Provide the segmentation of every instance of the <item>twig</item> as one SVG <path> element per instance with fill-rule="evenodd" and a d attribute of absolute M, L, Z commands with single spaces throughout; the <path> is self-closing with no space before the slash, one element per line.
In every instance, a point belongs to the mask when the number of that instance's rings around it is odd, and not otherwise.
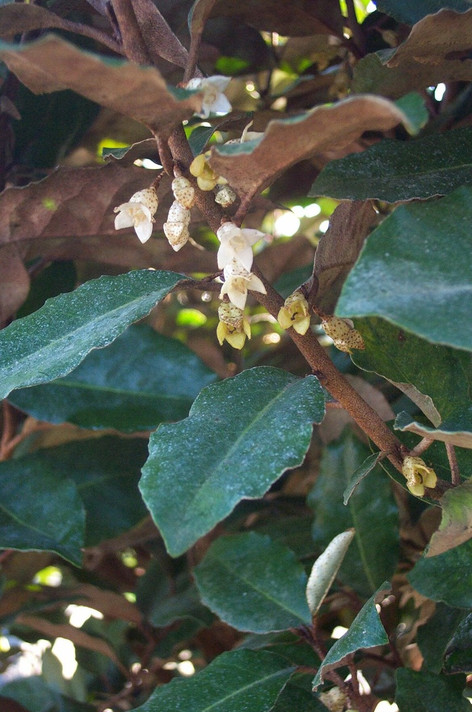
<path fill-rule="evenodd" d="M 417 443 L 417 445 L 411 450 L 411 455 L 418 456 L 425 452 L 433 443 L 435 441 L 429 438 L 425 437 Z"/>
<path fill-rule="evenodd" d="M 457 458 L 454 446 L 450 443 L 446 442 L 445 445 L 449 463 L 451 471 L 451 481 L 454 486 L 461 484 L 461 478 Z"/>

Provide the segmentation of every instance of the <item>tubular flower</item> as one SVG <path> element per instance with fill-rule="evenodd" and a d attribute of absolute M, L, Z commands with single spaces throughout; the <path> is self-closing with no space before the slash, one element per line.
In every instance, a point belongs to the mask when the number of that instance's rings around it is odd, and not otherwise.
<path fill-rule="evenodd" d="M 249 271 L 237 260 L 234 257 L 231 262 L 224 269 L 224 277 L 225 281 L 220 292 L 220 300 L 226 294 L 229 298 L 231 303 L 240 309 L 244 309 L 246 302 L 248 290 L 252 290 L 265 294 L 266 290 L 261 280 Z"/>
<path fill-rule="evenodd" d="M 198 115 L 203 118 L 207 118 L 211 113 L 218 114 L 225 114 L 231 111 L 231 105 L 224 92 L 230 82 L 230 78 L 220 75 L 217 75 L 206 78 L 194 78 L 187 82 L 186 88 L 192 90 L 201 90 L 203 94 L 202 108 Z"/>
<path fill-rule="evenodd" d="M 210 166 L 206 159 L 209 153 L 205 154 L 200 154 L 195 157 L 190 165 L 189 170 L 192 175 L 197 178 L 197 183 L 199 188 L 204 191 L 210 191 L 214 189 L 217 184 L 225 184 L 226 182 L 224 178 L 217 176 L 217 175 Z"/>
<path fill-rule="evenodd" d="M 219 321 L 216 333 L 221 346 L 225 340 L 234 348 L 240 350 L 243 348 L 246 338 L 251 339 L 250 325 L 242 310 L 233 304 L 225 302 L 219 305 L 218 311 Z"/>
<path fill-rule="evenodd" d="M 252 246 L 264 236 L 264 233 L 254 229 L 242 229 L 230 222 L 226 222 L 221 225 L 216 234 L 220 242 L 220 246 L 217 256 L 218 265 L 219 269 L 223 269 L 235 259 L 250 273 L 253 260 Z"/>
<path fill-rule="evenodd" d="M 403 459 L 402 472 L 407 481 L 407 486 L 411 493 L 420 497 L 425 495 L 425 488 L 435 489 L 437 482 L 437 476 L 434 470 L 426 466 L 425 462 L 420 457 L 408 456 Z"/>
<path fill-rule="evenodd" d="M 310 317 L 308 304 L 302 292 L 297 290 L 286 299 L 284 305 L 279 311 L 277 319 L 279 324 L 283 329 L 287 329 L 292 326 L 299 334 L 304 335 L 307 331 L 310 325 Z"/>
<path fill-rule="evenodd" d="M 327 316 L 322 320 L 321 325 L 325 332 L 333 341 L 335 347 L 344 352 L 350 353 L 354 349 L 361 350 L 365 350 L 365 344 L 361 335 L 354 327 L 351 321 L 334 316 Z"/>
<path fill-rule="evenodd" d="M 158 206 L 158 200 L 155 188 L 149 188 L 137 192 L 133 194 L 128 202 L 114 208 L 114 212 L 118 213 L 115 218 L 115 230 L 126 228 L 133 227 L 141 243 L 145 243 L 151 237 L 154 219 Z"/>

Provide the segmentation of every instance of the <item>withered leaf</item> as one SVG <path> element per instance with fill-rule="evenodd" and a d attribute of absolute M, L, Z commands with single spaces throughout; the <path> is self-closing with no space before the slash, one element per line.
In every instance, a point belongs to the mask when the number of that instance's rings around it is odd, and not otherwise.
<path fill-rule="evenodd" d="M 218 175 L 224 176 L 241 198 L 251 199 L 256 193 L 267 187 L 289 167 L 303 160 L 334 148 L 340 149 L 349 145 L 366 131 L 387 131 L 399 123 L 408 121 L 405 115 L 394 103 L 380 97 L 368 96 L 357 96 L 342 101 L 335 105 L 318 107 L 305 114 L 288 119 L 271 121 L 262 137 L 252 141 L 213 148 L 210 163 Z"/>
<path fill-rule="evenodd" d="M 419 90 L 443 82 L 472 80 L 472 61 L 469 57 L 471 44 L 470 39 L 472 31 L 472 9 L 461 14 L 444 8 L 433 15 L 429 15 L 414 25 L 408 38 L 391 54 L 383 61 L 378 55 L 369 55 L 361 61 L 355 70 L 353 87 L 358 92 L 376 92 L 395 98 L 415 90 Z"/>
<path fill-rule="evenodd" d="M 202 99 L 201 94 L 179 90 L 180 100 L 170 91 L 158 70 L 152 67 L 143 67 L 133 63 L 120 60 L 102 58 L 98 55 L 83 51 L 58 37 L 49 35 L 39 41 L 19 46 L 0 42 L 0 57 L 25 85 L 34 93 L 45 93 L 69 88 L 95 102 L 139 121 L 164 138 L 169 135 L 174 127 L 200 109 Z"/>

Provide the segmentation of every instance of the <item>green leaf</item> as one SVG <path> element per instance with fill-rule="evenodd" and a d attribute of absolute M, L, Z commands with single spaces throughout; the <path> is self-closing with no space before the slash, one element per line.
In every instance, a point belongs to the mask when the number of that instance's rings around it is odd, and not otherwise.
<path fill-rule="evenodd" d="M 203 602 L 224 621 L 239 630 L 263 633 L 281 630 L 311 623 L 311 617 L 305 598 L 306 574 L 291 550 L 263 535 L 250 532 L 234 536 L 221 538 L 213 543 L 202 562 L 194 570 L 195 579 Z"/>
<path fill-rule="evenodd" d="M 449 643 L 458 627 L 466 616 L 463 610 L 452 608 L 438 602 L 434 613 L 425 624 L 419 627 L 417 639 L 419 648 L 424 659 L 423 665 L 423 669 L 436 674 L 440 673 L 443 668 L 445 654 Z"/>
<path fill-rule="evenodd" d="M 323 553 L 318 557 L 313 565 L 307 584 L 306 591 L 306 596 L 311 614 L 314 617 L 317 613 L 330 589 L 355 534 L 354 529 L 350 529 L 345 532 L 338 534 L 329 544 Z"/>
<path fill-rule="evenodd" d="M 469 673 L 472 668 L 472 614 L 468 613 L 460 622 L 449 643 L 445 652 L 445 662 L 444 666 L 445 672 L 450 674 L 465 673 Z"/>
<path fill-rule="evenodd" d="M 123 431 L 151 430 L 163 421 L 178 420 L 186 416 L 194 399 L 202 387 L 214 381 L 216 376 L 190 349 L 180 342 L 157 333 L 146 325 L 136 325 L 131 327 L 106 348 L 93 351 L 87 356 L 79 367 L 66 377 L 45 385 L 14 391 L 8 398 L 15 406 L 41 420 L 54 423 L 67 421 L 86 428 L 113 428 Z"/>
<path fill-rule="evenodd" d="M 429 557 L 438 555 L 472 538 L 472 480 L 470 480 L 450 490 L 446 491 L 441 500 L 442 517 L 440 527 L 433 535 L 430 541 L 426 554 Z"/>
<path fill-rule="evenodd" d="M 54 297 L 62 293 L 72 291 L 76 285 L 77 277 L 75 266 L 73 262 L 54 262 L 42 270 L 36 279 L 32 281 L 31 288 L 27 299 L 17 313 L 17 318 L 22 318 L 35 311 L 41 307 L 48 298 Z"/>
<path fill-rule="evenodd" d="M 370 473 L 378 463 L 380 458 L 380 453 L 373 453 L 367 457 L 351 476 L 343 495 L 343 504 L 347 505 L 358 484 Z"/>
<path fill-rule="evenodd" d="M 416 203 L 399 207 L 370 235 L 356 264 L 345 282 L 336 310 L 338 316 L 353 317 L 379 316 L 392 323 L 432 342 L 472 351 L 472 325 L 470 320 L 469 305 L 472 295 L 470 276 L 472 272 L 472 244 L 469 226 L 472 220 L 472 188 L 462 187 L 444 198 L 426 203 Z M 460 215 L 460 220 L 450 218 Z"/>
<path fill-rule="evenodd" d="M 57 36 L 49 35 L 35 42 L 17 45 L 0 42 L 0 57 L 25 86 L 35 93 L 45 93 L 67 88 L 116 112 L 129 116 L 146 125 L 157 133 L 169 135 L 173 127 L 201 108 L 202 94 L 180 90 L 182 97 L 180 102 L 167 87 L 163 78 L 156 68 L 140 66 L 136 63 L 102 57 L 82 50 Z M 99 75 L 100 81 L 93 81 Z"/>
<path fill-rule="evenodd" d="M 309 675 L 295 675 L 287 684 L 282 691 L 273 709 L 273 712 L 295 712 L 293 710 L 307 712 L 326 712 L 326 708 L 311 690 L 311 680 Z"/>
<path fill-rule="evenodd" d="M 183 277 L 172 272 L 140 270 L 113 277 L 107 276 L 88 282 L 71 293 L 63 294 L 47 301 L 43 307 L 31 315 L 14 322 L 0 333 L 0 351 L 2 355 L 0 366 L 0 398 L 6 397 L 12 390 L 53 380 L 65 375 L 74 369 L 92 349 L 105 346 L 114 340 L 133 322 L 145 316 Z"/>
<path fill-rule="evenodd" d="M 218 657 L 203 670 L 191 678 L 175 680 L 168 684 L 155 689 L 149 700 L 135 710 L 135 712 L 180 712 L 187 710 L 194 712 L 246 712 L 250 709 L 259 712 L 270 712 L 280 692 L 293 672 L 293 668 L 288 667 L 286 659 L 265 651 L 240 650 L 224 653 Z"/>
<path fill-rule="evenodd" d="M 389 380 L 412 400 L 432 423 L 434 427 L 413 419 L 408 413 L 400 413 L 395 422 L 395 427 L 435 439 L 449 441 L 469 448 L 472 429 L 472 408 L 468 394 L 472 385 L 472 359 L 469 353 L 430 343 L 380 319 L 369 318 L 356 321 L 357 328 L 361 331 L 366 347 L 365 351 L 353 354 L 353 361 L 362 369 L 375 372 Z"/>
<path fill-rule="evenodd" d="M 116 536 L 138 524 L 146 515 L 146 510 L 138 489 L 140 470 L 146 458 L 147 450 L 145 441 L 140 439 L 126 439 L 110 436 L 100 438 L 72 442 L 53 448 L 44 449 L 20 459 L 9 461 L 11 465 L 24 463 L 24 467 L 37 467 L 50 473 L 57 483 L 70 480 L 74 481 L 76 488 L 85 508 L 86 515 L 85 546 L 94 546 L 102 541 Z"/>
<path fill-rule="evenodd" d="M 172 556 L 180 555 L 230 513 L 241 499 L 261 497 L 275 480 L 286 470 L 301 464 L 310 443 L 313 422 L 320 422 L 324 414 L 324 395 L 318 380 L 311 376 L 301 379 L 269 366 L 247 370 L 235 377 L 205 388 L 194 402 L 188 418 L 176 424 L 161 425 L 151 437 L 149 458 L 144 468 L 140 486 L 145 501 L 165 541 L 167 549 Z"/>
<path fill-rule="evenodd" d="M 79 567 L 82 562 L 81 548 L 84 544 L 85 516 L 84 508 L 75 484 L 69 477 L 58 481 L 55 474 L 39 456 L 32 455 L 26 458 L 0 462 L 0 486 L 2 493 L 2 500 L 0 508 L 0 548 L 27 551 L 53 551 Z"/>
<path fill-rule="evenodd" d="M 470 9 L 470 0 L 417 0 L 413 3 L 408 0 L 377 0 L 376 4 L 378 10 L 385 13 L 406 24 L 412 25 L 419 21 L 427 15 L 436 13 L 444 8 L 449 8 L 460 12 L 464 12 Z"/>
<path fill-rule="evenodd" d="M 405 201 L 447 194 L 463 185 L 472 184 L 472 159 L 468 157 L 472 154 L 472 128 L 468 127 L 411 141 L 385 140 L 372 146 L 362 153 L 357 153 L 328 163 L 316 179 L 310 191 L 310 195 L 315 196 L 323 195 L 340 199 L 363 200 L 374 198 L 389 202 Z"/>
<path fill-rule="evenodd" d="M 95 708 L 94 706 L 65 697 L 49 687 L 46 683 L 40 676 L 33 675 L 29 677 L 22 677 L 2 685 L 0 701 L 3 701 L 3 696 L 20 704 L 30 712 L 94 712 Z M 3 712 L 8 712 L 8 702 L 4 703 Z"/>
<path fill-rule="evenodd" d="M 361 649 L 374 647 L 388 643 L 388 637 L 382 624 L 376 608 L 377 601 L 383 598 L 383 594 L 391 590 L 389 583 L 385 581 L 364 605 L 345 634 L 333 644 L 323 661 L 313 681 L 314 690 L 321 684 L 326 673 L 342 665 L 346 657 Z"/>
<path fill-rule="evenodd" d="M 350 499 L 347 507 L 343 505 L 343 495 L 351 473 L 357 469 L 369 453 L 368 448 L 358 440 L 347 430 L 341 438 L 324 449 L 318 477 L 308 499 L 310 505 L 314 511 L 313 534 L 314 542 L 320 551 L 324 550 L 335 536 L 351 527 L 355 528 L 355 540 L 339 571 L 338 578 L 361 594 L 368 596 L 388 577 L 392 576 L 397 565 L 399 544 L 398 525 L 398 510 L 392 494 L 389 480 L 380 467 L 376 465 L 368 478 L 361 481 Z"/>
<path fill-rule="evenodd" d="M 463 608 L 472 608 L 472 570 L 470 564 L 472 553 L 472 540 L 468 541 L 437 556 L 420 558 L 408 575 L 408 579 L 413 587 L 423 595 L 435 601 L 441 601 L 452 607 Z"/>
<path fill-rule="evenodd" d="M 405 668 L 399 668 L 396 672 L 397 689 L 395 700 L 401 712 L 451 712 L 470 712 L 470 704 L 462 695 L 465 685 L 465 676 L 444 676 L 422 671 L 416 671 Z"/>
<path fill-rule="evenodd" d="M 411 135 L 415 135 L 428 123 L 429 117 L 429 113 L 426 107 L 424 97 L 420 94 L 416 92 L 411 92 L 396 100 L 396 104 L 404 113 L 407 118 L 405 122 L 405 127 Z"/>

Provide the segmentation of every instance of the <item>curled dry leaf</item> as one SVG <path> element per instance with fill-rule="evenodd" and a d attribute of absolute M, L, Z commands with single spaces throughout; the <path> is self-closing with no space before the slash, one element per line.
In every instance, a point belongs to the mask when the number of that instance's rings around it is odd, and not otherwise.
<path fill-rule="evenodd" d="M 421 90 L 431 86 L 452 81 L 472 81 L 472 61 L 469 57 L 472 26 L 472 9 L 462 14 L 445 8 L 434 14 L 429 15 L 414 25 L 409 36 L 388 59 L 384 64 L 378 56 L 373 53 L 360 62 L 355 71 L 353 89 L 360 92 L 377 92 L 396 98 L 415 90 Z"/>
<path fill-rule="evenodd" d="M 214 147 L 209 162 L 214 171 L 219 175 L 224 177 L 241 198 L 249 199 L 272 183 L 289 167 L 303 160 L 330 149 L 346 147 L 366 131 L 387 131 L 402 122 L 407 123 L 407 116 L 393 103 L 380 97 L 366 96 L 356 96 L 340 102 L 335 105 L 318 107 L 302 116 L 289 119 L 271 121 L 261 139 L 227 146 Z"/>
<path fill-rule="evenodd" d="M 20 46 L 14 45 L 0 47 L 0 57 L 14 74 L 34 93 L 47 93 L 68 88 L 108 108 L 131 117 L 144 124 L 165 139 L 175 127 L 201 108 L 202 98 L 200 94 L 186 95 L 184 90 L 180 90 L 185 98 L 178 100 L 169 90 L 159 71 L 153 67 L 143 67 L 131 62 L 107 62 L 97 55 L 83 51 L 58 37 L 50 35 L 38 41 Z M 95 81 L 100 75 L 100 82 Z"/>

